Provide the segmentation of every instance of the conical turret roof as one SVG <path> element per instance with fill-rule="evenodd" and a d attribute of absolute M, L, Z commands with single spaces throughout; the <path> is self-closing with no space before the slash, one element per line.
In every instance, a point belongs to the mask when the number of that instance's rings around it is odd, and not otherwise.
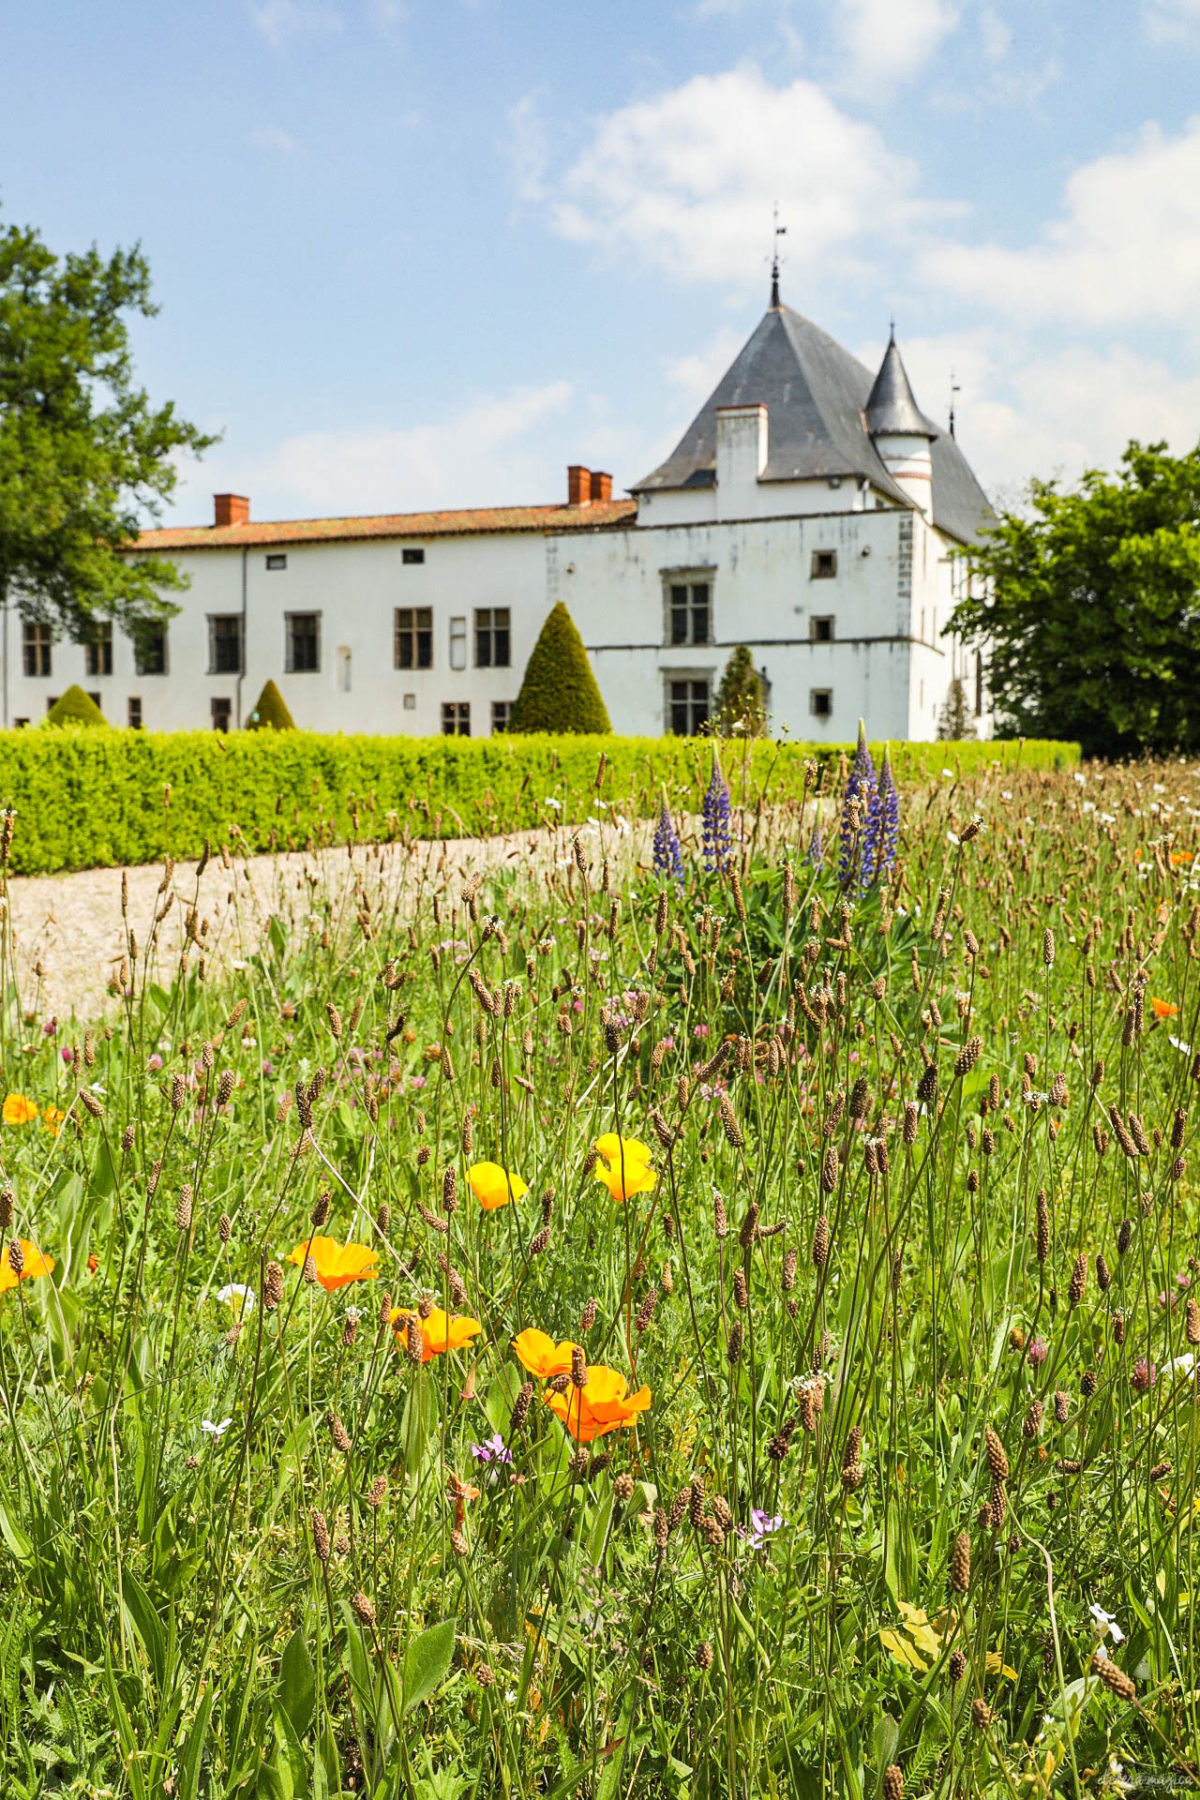
<path fill-rule="evenodd" d="M 865 414 L 867 427 L 872 437 L 891 434 L 927 437 L 932 440 L 940 436 L 938 428 L 919 410 L 893 331 L 866 404 Z"/>

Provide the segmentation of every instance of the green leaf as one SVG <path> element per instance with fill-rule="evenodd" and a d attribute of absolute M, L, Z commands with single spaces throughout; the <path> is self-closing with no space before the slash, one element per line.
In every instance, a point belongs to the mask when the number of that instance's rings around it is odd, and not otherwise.
<path fill-rule="evenodd" d="M 408 1645 L 404 1660 L 404 1713 L 409 1713 L 438 1687 L 449 1671 L 455 1644 L 454 1620 L 447 1620 L 424 1631 Z"/>
<path fill-rule="evenodd" d="M 282 1705 L 298 1737 L 303 1737 L 312 1719 L 315 1703 L 315 1672 L 301 1627 L 297 1629 L 283 1650 L 280 1667 L 280 1697 Z"/>
<path fill-rule="evenodd" d="M 197 1800 L 199 1782 L 203 1759 L 204 1748 L 212 1705 L 213 1695 L 210 1687 L 203 1695 L 180 1758 L 178 1795 L 180 1800 Z"/>
<path fill-rule="evenodd" d="M 146 1654 L 157 1686 L 162 1690 L 166 1658 L 166 1638 L 162 1623 L 148 1594 L 130 1570 L 126 1569 L 121 1571 L 122 1608 Z"/>

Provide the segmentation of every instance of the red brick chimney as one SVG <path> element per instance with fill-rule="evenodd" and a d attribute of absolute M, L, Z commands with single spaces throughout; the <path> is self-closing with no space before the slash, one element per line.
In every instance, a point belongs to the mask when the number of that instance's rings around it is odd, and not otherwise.
<path fill-rule="evenodd" d="M 218 528 L 248 524 L 250 517 L 250 501 L 248 497 L 230 493 L 214 494 L 214 525 Z"/>
<path fill-rule="evenodd" d="M 612 500 L 612 475 L 606 472 L 593 471 L 591 475 L 591 500 L 607 502 Z"/>
<path fill-rule="evenodd" d="M 573 506 L 581 506 L 589 504 L 592 497 L 592 477 L 589 469 L 581 465 L 568 465 L 568 505 Z"/>

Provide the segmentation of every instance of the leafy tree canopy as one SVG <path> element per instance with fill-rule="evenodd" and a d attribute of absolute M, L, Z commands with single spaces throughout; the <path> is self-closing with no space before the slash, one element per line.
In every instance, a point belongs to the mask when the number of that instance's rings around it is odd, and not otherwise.
<path fill-rule="evenodd" d="M 611 733 L 611 723 L 582 640 L 566 606 L 560 601 L 547 616 L 526 668 L 518 697 L 513 707 L 508 728 L 515 733 Z"/>
<path fill-rule="evenodd" d="M 80 640 L 92 615 L 114 618 L 128 630 L 176 611 L 164 594 L 185 585 L 183 576 L 165 559 L 117 554 L 135 539 L 147 513 L 153 518 L 175 487 L 179 452 L 199 453 L 214 441 L 177 416 L 171 403 L 155 406 L 135 383 L 127 320 L 154 316 L 148 264 L 139 247 L 103 257 L 97 248 L 59 258 L 31 228 L 0 228 L 0 599 Z"/>
<path fill-rule="evenodd" d="M 714 704 L 714 727 L 722 735 L 762 736 L 766 729 L 766 707 L 762 680 L 755 667 L 750 649 L 743 645 L 733 651 L 722 674 Z"/>
<path fill-rule="evenodd" d="M 986 594 L 969 598 L 956 607 L 946 628 L 987 649 L 989 682 L 996 711 L 1007 732 L 1078 739 L 1087 754 L 1166 753 L 1200 746 L 1200 449 L 1173 458 L 1162 444 L 1144 445 L 1131 441 L 1114 476 L 1092 470 L 1074 492 L 1063 492 L 1055 482 L 1033 482 L 1026 514 L 1006 512 L 971 561 L 988 580 Z"/>

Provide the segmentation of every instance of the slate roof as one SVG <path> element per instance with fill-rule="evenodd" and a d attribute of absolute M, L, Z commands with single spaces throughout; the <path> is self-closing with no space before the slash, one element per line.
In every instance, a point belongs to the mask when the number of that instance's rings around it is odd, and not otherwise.
<path fill-rule="evenodd" d="M 869 432 L 865 411 L 876 383 L 868 369 L 826 333 L 791 307 L 771 307 L 667 460 L 630 491 L 635 493 L 708 486 L 715 482 L 717 410 L 722 407 L 764 403 L 768 409 L 768 457 L 762 480 L 778 481 L 835 477 L 867 478 L 874 488 L 897 504 L 908 507 L 913 503 L 887 472 Z M 954 439 L 920 415 L 905 374 L 902 385 L 917 416 L 932 436 L 934 524 L 961 542 L 973 542 L 991 517 L 991 506 Z M 894 369 L 887 384 L 895 390 Z M 898 350 L 894 360 L 904 374 Z"/>
<path fill-rule="evenodd" d="M 143 531 L 131 549 L 159 552 L 296 545 L 306 543 L 382 539 L 422 540 L 435 537 L 532 533 L 550 535 L 565 532 L 613 528 L 636 522 L 636 500 L 595 501 L 585 506 L 549 505 L 248 523 L 228 526 L 166 527 Z"/>
<path fill-rule="evenodd" d="M 939 436 L 939 429 L 919 410 L 893 332 L 867 401 L 864 420 L 871 435 L 895 434 L 926 437 L 932 440 Z"/>

